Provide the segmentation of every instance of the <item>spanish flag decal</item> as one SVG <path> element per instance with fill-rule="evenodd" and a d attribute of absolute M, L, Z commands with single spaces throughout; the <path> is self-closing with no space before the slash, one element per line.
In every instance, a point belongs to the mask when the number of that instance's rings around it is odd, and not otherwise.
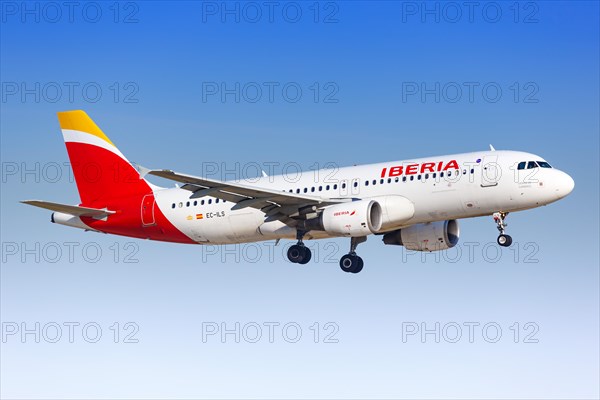
<path fill-rule="evenodd" d="M 203 219 L 203 214 L 196 214 L 196 219 Z"/>

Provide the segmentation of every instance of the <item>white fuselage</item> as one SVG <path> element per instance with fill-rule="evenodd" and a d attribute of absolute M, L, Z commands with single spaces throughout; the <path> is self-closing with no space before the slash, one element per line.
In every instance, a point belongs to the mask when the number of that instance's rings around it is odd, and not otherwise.
<path fill-rule="evenodd" d="M 270 176 L 251 181 L 255 187 L 333 198 L 367 199 L 393 195 L 404 197 L 414 204 L 414 216 L 406 223 L 385 230 L 389 231 L 414 224 L 489 215 L 499 211 L 510 212 L 533 208 L 551 203 L 569 194 L 573 187 L 573 180 L 565 173 L 554 168 L 541 167 L 518 169 L 518 163 L 544 160 L 540 157 L 530 153 L 510 151 L 484 151 L 444 156 L 314 171 L 298 176 Z M 249 207 L 231 210 L 235 204 L 207 196 L 190 200 L 191 192 L 180 188 L 155 189 L 156 204 L 176 227 L 198 243 L 226 244 L 296 237 L 296 230 L 278 220 L 265 222 L 265 214 L 261 210 Z M 311 231 L 304 238 L 311 239 L 330 237 L 325 231 Z"/>

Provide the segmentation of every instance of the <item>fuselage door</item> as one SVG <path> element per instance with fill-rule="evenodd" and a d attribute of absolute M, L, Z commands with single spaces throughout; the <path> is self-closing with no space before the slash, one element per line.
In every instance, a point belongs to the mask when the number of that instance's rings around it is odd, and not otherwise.
<path fill-rule="evenodd" d="M 481 187 L 488 187 L 497 186 L 502 176 L 502 172 L 501 167 L 498 162 L 498 155 L 488 155 L 483 158 L 481 165 Z"/>
<path fill-rule="evenodd" d="M 350 190 L 353 196 L 354 195 L 359 195 L 360 187 L 358 178 L 354 178 L 351 182 L 351 186 Z"/>
<path fill-rule="evenodd" d="M 144 227 L 151 226 L 155 225 L 155 218 L 154 214 L 155 200 L 154 194 L 148 194 L 143 197 L 141 207 L 141 214 L 142 224 Z"/>
<path fill-rule="evenodd" d="M 344 179 L 340 181 L 340 189 L 339 187 L 341 197 L 347 197 L 348 195 L 348 180 L 346 179 Z"/>

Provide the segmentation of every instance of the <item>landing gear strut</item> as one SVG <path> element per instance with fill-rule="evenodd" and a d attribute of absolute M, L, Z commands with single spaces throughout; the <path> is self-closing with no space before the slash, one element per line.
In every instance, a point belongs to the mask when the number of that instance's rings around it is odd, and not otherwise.
<path fill-rule="evenodd" d="M 512 239 L 510 235 L 505 234 L 505 229 L 507 225 L 504 221 L 509 212 L 497 212 L 493 214 L 494 221 L 497 223 L 497 228 L 500 233 L 497 239 L 497 243 L 501 246 L 506 247 L 510 246 L 512 243 Z"/>
<path fill-rule="evenodd" d="M 301 264 L 305 264 L 309 262 L 312 256 L 311 250 L 303 244 L 303 236 L 307 233 L 301 230 L 297 230 L 297 244 L 291 246 L 288 250 L 287 255 L 290 262 L 295 263 Z"/>
<path fill-rule="evenodd" d="M 340 267 L 343 271 L 351 273 L 356 273 L 360 272 L 363 268 L 364 264 L 362 258 L 356 255 L 356 247 L 367 240 L 366 235 L 361 237 L 351 237 L 351 243 L 350 252 L 342 257 L 340 260 Z"/>

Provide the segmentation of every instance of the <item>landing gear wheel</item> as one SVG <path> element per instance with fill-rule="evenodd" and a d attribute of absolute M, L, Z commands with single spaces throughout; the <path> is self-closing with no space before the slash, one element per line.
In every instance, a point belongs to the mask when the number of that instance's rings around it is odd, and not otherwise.
<path fill-rule="evenodd" d="M 287 255 L 290 262 L 294 263 L 305 264 L 309 262 L 312 256 L 311 250 L 303 245 L 297 244 L 292 246 L 288 250 Z"/>
<path fill-rule="evenodd" d="M 505 222 L 505 219 L 509 212 L 497 212 L 493 214 L 494 221 L 497 223 L 497 228 L 500 233 L 497 239 L 497 244 L 503 247 L 509 247 L 512 243 L 512 237 L 504 233 L 507 225 Z"/>
<path fill-rule="evenodd" d="M 308 263 L 311 260 L 312 254 L 311 250 L 307 247 L 303 246 L 300 247 L 303 247 L 304 253 L 302 260 L 298 262 L 298 263 L 303 265 Z"/>
<path fill-rule="evenodd" d="M 510 246 L 512 244 L 512 240 L 511 236 L 504 234 L 500 234 L 497 239 L 497 243 L 501 246 L 506 247 Z"/>
<path fill-rule="evenodd" d="M 361 257 L 357 256 L 359 262 L 356 270 L 354 273 L 358 273 L 362 271 L 364 264 L 363 259 Z"/>
<path fill-rule="evenodd" d="M 351 273 L 359 273 L 362 269 L 364 264 L 362 258 L 354 254 L 348 254 L 343 256 L 340 260 L 340 267 L 343 271 Z"/>

